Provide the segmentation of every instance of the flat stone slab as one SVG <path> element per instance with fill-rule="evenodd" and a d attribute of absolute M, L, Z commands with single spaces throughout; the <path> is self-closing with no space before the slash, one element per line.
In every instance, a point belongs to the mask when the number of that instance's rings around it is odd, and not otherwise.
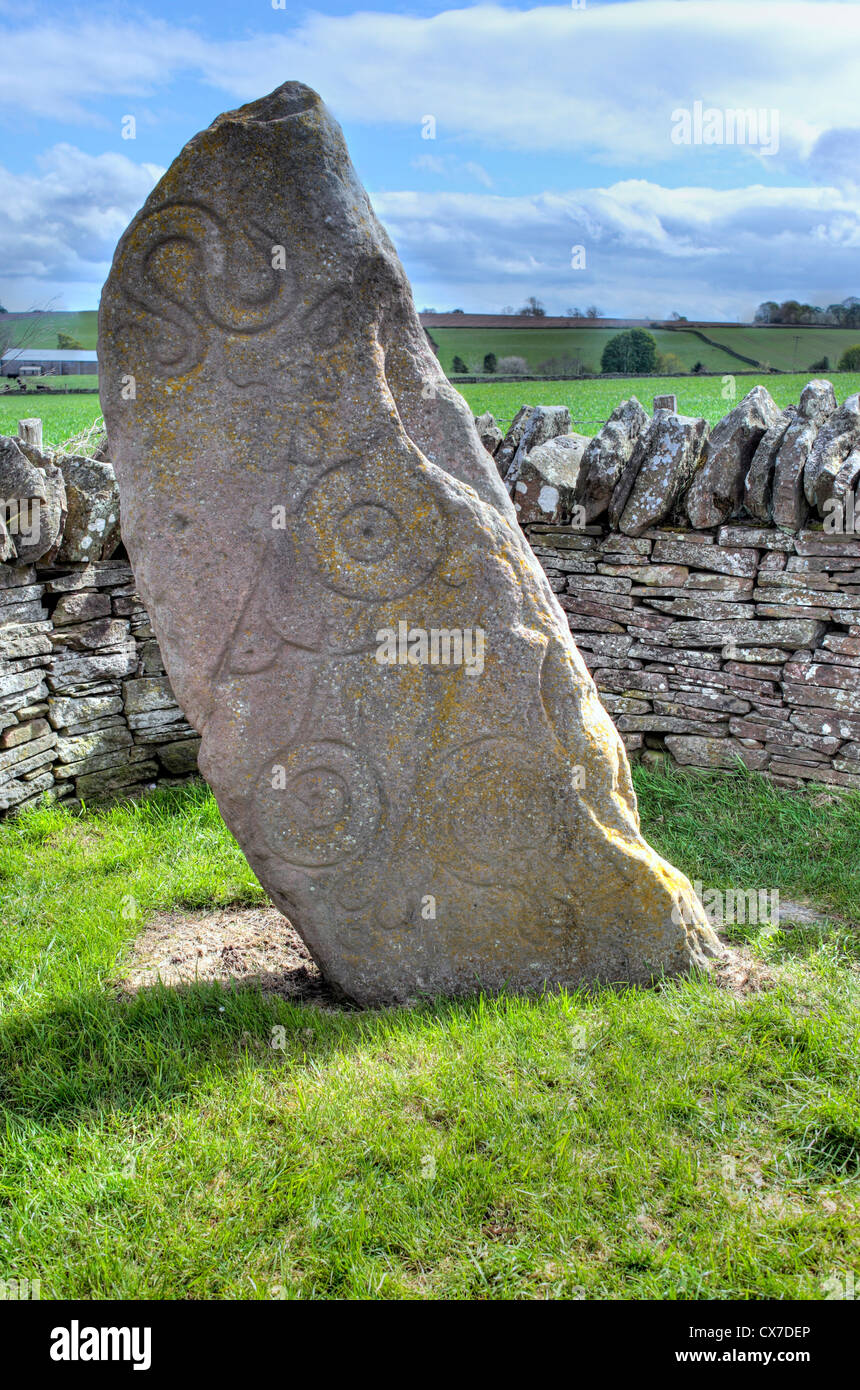
<path fill-rule="evenodd" d="M 340 130 L 314 91 L 290 82 L 262 100 L 220 117 L 184 148 L 119 243 L 100 309 L 101 395 L 121 498 L 124 537 L 178 703 L 202 737 L 199 765 L 260 881 L 302 936 L 329 982 L 359 1004 L 593 981 L 641 981 L 705 964 L 721 950 L 688 881 L 642 840 L 625 751 L 571 638 L 565 616 L 516 523 L 516 513 L 464 401 L 447 382 L 420 327 L 405 274 L 352 169 Z"/>

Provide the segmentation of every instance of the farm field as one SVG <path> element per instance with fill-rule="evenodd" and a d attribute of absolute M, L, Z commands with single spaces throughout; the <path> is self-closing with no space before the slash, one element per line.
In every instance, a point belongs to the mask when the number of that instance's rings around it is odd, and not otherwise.
<path fill-rule="evenodd" d="M 860 344 L 860 329 L 833 329 L 810 327 L 730 327 L 705 330 L 708 336 L 734 350 L 752 358 L 779 371 L 802 371 L 811 364 L 827 356 L 834 372 L 841 355 L 846 348 Z"/>
<path fill-rule="evenodd" d="M 56 446 L 89 426 L 102 413 L 97 392 L 65 395 L 48 395 L 30 390 L 26 395 L 16 392 L 8 395 L 0 394 L 0 434 L 17 435 L 17 422 L 24 417 L 40 417 L 43 422 L 43 442 L 48 445 Z"/>
<path fill-rule="evenodd" d="M 621 330 L 608 328 L 544 329 L 434 328 L 429 331 L 439 350 L 439 360 L 446 373 L 452 373 L 453 356 L 459 355 L 474 372 L 482 372 L 484 354 L 493 351 L 499 357 L 514 355 L 524 358 L 532 371 L 537 371 L 539 364 L 549 358 L 567 355 L 579 357 L 587 371 L 598 373 L 604 345 Z M 680 358 L 683 368 L 690 369 L 699 361 L 709 371 L 731 371 L 742 365 L 729 353 L 708 345 L 691 332 L 668 330 L 653 330 L 660 353 L 674 353 Z"/>
<path fill-rule="evenodd" d="M 57 335 L 62 332 L 76 339 L 84 349 L 95 349 L 97 345 L 97 309 L 81 311 L 49 311 L 44 313 L 0 314 L 0 332 L 5 338 L 7 331 L 10 336 L 12 346 L 25 346 L 29 348 L 57 349 Z"/>
<path fill-rule="evenodd" d="M 755 385 L 763 383 L 781 408 L 797 401 L 812 374 L 805 372 L 792 375 L 737 375 L 735 401 L 722 398 L 723 384 L 720 377 L 622 378 L 577 381 L 461 384 L 458 388 L 475 415 L 490 411 L 504 430 L 522 404 L 568 405 L 574 432 L 593 435 L 622 400 L 634 394 L 650 412 L 653 395 L 675 393 L 681 414 L 702 415 L 712 426 Z M 860 389 L 860 373 L 828 374 L 840 402 Z"/>
<path fill-rule="evenodd" d="M 856 1089 L 860 795 L 789 794 L 752 777 L 694 777 L 634 770 L 644 832 L 693 879 L 722 886 L 778 885 L 783 905 L 814 902 L 818 916 L 730 927 L 728 937 L 749 969 L 745 985 L 688 977 L 653 988 L 424 1002 L 415 1008 L 361 1011 L 264 992 L 249 981 L 119 988 L 133 940 L 158 913 L 195 921 L 214 909 L 257 910 L 265 897 L 205 787 L 157 793 L 142 803 L 79 815 L 49 806 L 0 825 L 0 873 L 5 899 L 0 949 L 0 1174 L 0 1268 L 42 1282 L 42 1298 L 319 1299 L 826 1299 L 832 1282 L 858 1267 L 860 1116 Z"/>
<path fill-rule="evenodd" d="M 600 428 L 617 404 L 634 394 L 650 411 L 653 395 L 675 393 L 681 413 L 702 416 L 713 426 L 734 404 L 722 396 L 722 377 L 638 378 L 597 380 L 496 383 L 489 381 L 457 386 L 475 415 L 491 411 L 501 427 L 506 428 L 522 404 L 560 404 L 569 406 L 574 432 L 593 434 Z M 25 415 L 37 415 L 43 419 L 44 442 L 56 446 L 91 424 L 102 413 L 96 393 L 66 396 L 52 396 L 28 392 L 27 399 L 17 393 L 6 396 L 0 394 L 0 434 L 17 434 L 17 421 Z M 736 376 L 736 403 L 758 383 L 764 384 L 781 407 L 796 401 L 810 378 L 810 372 L 775 376 L 753 374 Z M 838 374 L 828 373 L 840 402 L 860 389 L 860 373 Z"/>

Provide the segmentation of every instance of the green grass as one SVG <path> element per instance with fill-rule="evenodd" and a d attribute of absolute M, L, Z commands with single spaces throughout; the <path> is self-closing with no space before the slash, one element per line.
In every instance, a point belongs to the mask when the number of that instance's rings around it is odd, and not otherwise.
<path fill-rule="evenodd" d="M 797 402 L 804 387 L 811 378 L 809 372 L 793 375 L 739 375 L 735 377 L 736 395 L 734 400 L 722 397 L 723 385 L 720 377 L 640 378 L 549 382 L 495 383 L 489 382 L 458 384 L 458 388 L 475 415 L 490 411 L 504 429 L 522 404 L 566 404 L 570 409 L 573 431 L 593 435 L 623 399 L 635 395 L 650 412 L 654 395 L 668 393 L 676 394 L 680 413 L 704 416 L 712 426 L 757 384 L 763 384 L 780 407 Z M 860 373 L 828 374 L 840 401 L 860 389 Z"/>
<path fill-rule="evenodd" d="M 97 393 L 62 395 L 50 395 L 34 392 L 31 388 L 25 396 L 17 392 L 8 396 L 0 393 L 0 434 L 17 435 L 17 421 L 27 417 L 40 417 L 43 422 L 43 442 L 55 447 L 88 426 L 102 413 Z M 85 378 L 65 378 L 73 381 L 88 380 Z"/>
<path fill-rule="evenodd" d="M 860 796 L 789 795 L 753 778 L 690 777 L 636 770 L 644 827 L 656 846 L 709 886 L 778 887 L 785 897 L 808 897 L 834 915 L 825 925 L 788 930 L 735 929 L 773 972 L 773 988 L 739 998 L 697 977 L 654 989 L 428 1003 L 413 1010 L 325 1012 L 242 988 L 148 989 L 129 1003 L 109 985 L 139 925 L 156 909 L 260 902 L 262 892 L 204 789 L 158 793 L 143 803 L 76 818 L 54 807 L 0 825 L 3 920 L 0 961 L 0 1275 L 42 1279 L 42 1296 L 164 1298 L 823 1298 L 823 1281 L 857 1268 L 860 1138 L 856 1069 Z M 271 1028 L 285 1028 L 285 1050 L 271 1050 Z"/>
<path fill-rule="evenodd" d="M 94 309 L 82 311 L 53 311 L 35 314 L 17 315 L 0 315 L 0 334 L 10 334 L 11 346 L 23 346 L 29 348 L 58 349 L 58 334 L 62 332 L 77 340 L 83 349 L 91 350 L 97 347 L 97 327 L 98 311 Z"/>
<path fill-rule="evenodd" d="M 454 355 L 459 355 L 473 372 L 482 372 L 484 355 L 493 350 L 499 358 L 515 354 L 524 358 L 532 371 L 537 371 L 541 362 L 553 357 L 568 355 L 580 358 L 588 372 L 599 373 L 602 351 L 607 342 L 621 330 L 608 328 L 538 329 L 434 328 L 429 331 L 439 350 L 439 359 L 446 373 L 452 373 Z M 678 354 L 684 369 L 689 369 L 700 361 L 708 371 L 730 371 L 741 365 L 729 353 L 708 345 L 690 331 L 651 330 L 661 352 Z"/>
<path fill-rule="evenodd" d="M 550 382 L 495 383 L 488 381 L 457 387 L 476 415 L 490 410 L 504 429 L 522 404 L 566 404 L 570 409 L 574 431 L 593 435 L 622 400 L 634 393 L 650 411 L 654 394 L 676 393 L 681 413 L 704 416 L 713 426 L 754 385 L 763 383 L 781 407 L 797 401 L 811 374 L 801 373 L 794 375 L 772 376 L 752 374 L 736 376 L 736 400 L 724 399 L 722 377 L 640 378 Z M 0 393 L 0 433 L 16 434 L 18 420 L 29 414 L 42 417 L 45 442 L 56 446 L 92 423 L 101 412 L 97 395 L 51 396 L 29 392 L 27 398 Z M 860 373 L 829 374 L 840 400 L 860 389 Z"/>
<path fill-rule="evenodd" d="M 842 352 L 848 347 L 860 344 L 860 329 L 833 329 L 809 327 L 749 327 L 710 328 L 703 330 L 709 338 L 775 369 L 788 372 L 801 371 L 826 356 L 830 359 L 831 370 L 835 371 Z"/>

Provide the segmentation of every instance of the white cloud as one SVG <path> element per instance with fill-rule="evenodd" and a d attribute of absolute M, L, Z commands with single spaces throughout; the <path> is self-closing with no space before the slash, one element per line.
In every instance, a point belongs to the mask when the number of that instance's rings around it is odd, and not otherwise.
<path fill-rule="evenodd" d="M 0 165 L 0 299 L 9 308 L 24 309 L 66 292 L 76 307 L 95 307 L 117 240 L 163 171 L 151 165 L 139 165 L 120 154 L 89 155 L 68 144 L 58 144 L 39 159 L 39 173 L 16 174 Z"/>
<path fill-rule="evenodd" d="M 627 180 L 604 189 L 578 190 L 572 194 L 508 198 L 481 194 L 389 192 L 373 199 L 408 269 L 418 302 L 490 312 L 535 292 L 553 312 L 563 312 L 569 305 L 597 302 L 606 313 L 665 317 L 675 308 L 691 317 L 741 317 L 765 298 L 781 299 L 801 293 L 825 305 L 858 290 L 858 249 L 860 245 L 860 200 L 843 190 L 832 188 L 669 189 L 644 180 Z M 571 269 L 571 248 L 586 246 L 586 270 Z"/>
<path fill-rule="evenodd" d="M 465 136 L 515 150 L 582 150 L 604 160 L 674 159 L 680 151 L 670 140 L 672 110 L 699 100 L 716 107 L 778 109 L 783 149 L 788 156 L 804 155 L 824 132 L 855 124 L 860 46 L 860 6 L 835 0 L 790 0 L 777 6 L 769 0 L 632 0 L 578 10 L 562 4 L 523 11 L 480 5 L 424 17 L 379 12 L 344 15 L 311 14 L 291 29 L 287 12 L 271 11 L 264 32 L 225 42 L 162 21 L 94 21 L 25 25 L 3 35 L 4 77 L 0 97 L 12 109 L 73 121 L 98 119 L 97 98 L 110 94 L 144 99 L 184 74 L 198 77 L 235 100 L 250 100 L 288 79 L 300 79 L 317 88 L 342 120 L 419 126 L 423 114 L 435 114 L 441 134 Z"/>

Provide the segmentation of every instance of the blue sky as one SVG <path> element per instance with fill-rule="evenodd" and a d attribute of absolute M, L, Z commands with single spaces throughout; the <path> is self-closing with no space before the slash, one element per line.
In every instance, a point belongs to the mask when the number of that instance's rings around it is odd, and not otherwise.
<path fill-rule="evenodd" d="M 494 312 L 536 293 L 553 313 L 595 302 L 606 314 L 747 318 L 761 299 L 794 296 L 825 304 L 860 291 L 860 6 L 853 0 L 580 0 L 574 4 L 352 3 L 329 0 L 310 6 L 259 0 L 133 5 L 0 2 L 0 300 L 8 309 L 95 307 L 116 239 L 182 144 L 216 115 L 294 78 L 315 86 L 343 125 L 354 162 L 405 263 L 419 306 Z M 760 125 L 756 141 L 683 144 L 682 113 L 696 111 L 713 111 L 709 135 L 717 135 L 726 110 L 756 111 Z M 135 139 L 121 136 L 127 116 L 135 117 Z"/>

